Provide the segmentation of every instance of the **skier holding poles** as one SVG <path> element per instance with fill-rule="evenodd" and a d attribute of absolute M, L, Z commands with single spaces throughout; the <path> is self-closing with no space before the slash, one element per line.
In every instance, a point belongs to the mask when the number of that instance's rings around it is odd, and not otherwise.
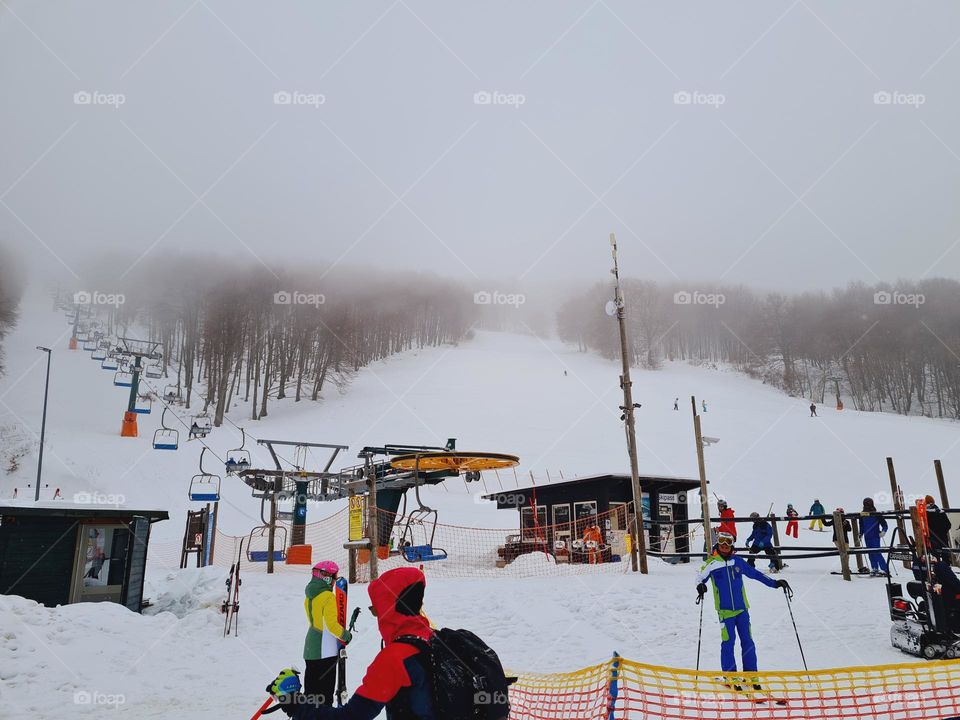
<path fill-rule="evenodd" d="M 750 565 L 734 553 L 734 539 L 730 533 L 719 532 L 717 547 L 699 571 L 697 584 L 698 602 L 707 592 L 707 579 L 712 580 L 713 584 L 715 607 L 723 627 L 721 635 L 721 667 L 724 673 L 736 673 L 737 667 L 734 650 L 737 634 L 740 638 L 742 664 L 744 672 L 752 672 L 758 669 L 756 647 L 751 634 L 749 608 L 743 583 L 744 576 L 754 579 L 769 587 L 782 589 L 787 593 L 792 592 L 786 580 L 774 580 Z M 758 684 L 754 683 L 754 690 L 761 690 Z M 735 690 L 743 689 L 738 685 L 734 685 Z"/>

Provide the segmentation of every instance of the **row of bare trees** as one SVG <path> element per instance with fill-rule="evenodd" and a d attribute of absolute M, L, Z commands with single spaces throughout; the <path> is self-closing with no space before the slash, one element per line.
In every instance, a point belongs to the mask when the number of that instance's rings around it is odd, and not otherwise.
<path fill-rule="evenodd" d="M 125 303 L 111 311 L 112 321 L 122 328 L 140 328 L 139 333 L 161 344 L 168 379 L 163 381 L 175 386 L 188 407 L 200 407 L 211 414 L 213 423 L 219 427 L 226 413 L 239 401 L 248 403 L 251 419 L 267 417 L 271 403 L 285 398 L 319 400 L 326 391 L 342 391 L 357 371 L 375 361 L 405 350 L 459 342 L 469 330 L 473 308 L 464 289 L 430 275 L 395 277 L 385 273 L 369 272 L 324 276 L 319 272 L 288 272 L 279 277 L 267 268 L 227 266 L 218 261 L 194 257 L 164 261 L 124 284 Z"/>
<path fill-rule="evenodd" d="M 740 285 L 693 288 L 635 280 L 626 281 L 625 288 L 633 364 L 656 370 L 664 359 L 729 364 L 788 393 L 818 401 L 851 403 L 857 409 L 960 418 L 960 283 L 942 278 L 910 283 L 866 285 L 858 283 L 827 293 L 761 294 Z M 616 324 L 604 312 L 604 304 L 613 296 L 609 285 L 596 285 L 562 305 L 557 315 L 560 338 L 612 358 L 620 354 Z"/>
<path fill-rule="evenodd" d="M 0 246 L 0 375 L 4 374 L 4 363 L 3 340 L 16 324 L 18 315 L 17 311 L 23 289 L 23 275 L 19 267 L 19 263 L 8 250 Z"/>

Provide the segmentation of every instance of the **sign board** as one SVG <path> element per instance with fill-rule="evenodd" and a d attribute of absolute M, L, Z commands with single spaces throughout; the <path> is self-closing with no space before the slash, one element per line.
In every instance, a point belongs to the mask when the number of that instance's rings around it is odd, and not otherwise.
<path fill-rule="evenodd" d="M 664 493 L 660 492 L 659 495 L 659 503 L 678 504 L 679 502 L 679 498 L 677 494 L 673 493 Z"/>
<path fill-rule="evenodd" d="M 349 497 L 349 541 L 358 541 L 364 539 L 364 518 L 366 507 L 366 495 L 354 495 Z"/>

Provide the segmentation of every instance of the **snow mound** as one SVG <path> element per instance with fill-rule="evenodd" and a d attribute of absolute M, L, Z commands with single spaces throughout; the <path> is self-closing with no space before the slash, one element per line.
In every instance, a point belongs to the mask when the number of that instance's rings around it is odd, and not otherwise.
<path fill-rule="evenodd" d="M 202 568 L 190 568 L 166 573 L 159 579 L 147 578 L 144 588 L 144 598 L 150 600 L 151 606 L 144 609 L 144 615 L 157 615 L 163 613 L 171 613 L 178 618 L 184 618 L 190 613 L 203 609 L 214 609 L 218 612 L 226 593 L 225 584 L 228 574 L 225 568 L 211 566 Z"/>

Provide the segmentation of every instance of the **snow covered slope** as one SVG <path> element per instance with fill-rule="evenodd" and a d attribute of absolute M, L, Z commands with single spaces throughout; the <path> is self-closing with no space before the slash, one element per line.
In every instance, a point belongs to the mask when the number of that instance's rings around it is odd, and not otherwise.
<path fill-rule="evenodd" d="M 95 717 L 116 705 L 118 716 L 136 718 L 248 717 L 263 699 L 262 688 L 279 668 L 298 662 L 305 624 L 302 614 L 303 577 L 245 575 L 239 638 L 223 639 L 218 605 L 226 573 L 217 568 L 171 572 L 153 565 L 147 593 L 158 605 L 143 617 L 107 603 L 47 609 L 16 597 L 0 597 L 0 685 L 3 709 L 18 717 Z M 283 402 L 262 422 L 243 421 L 247 408 L 235 407 L 230 416 L 256 436 L 349 444 L 348 464 L 362 445 L 395 442 L 438 445 L 455 436 L 460 448 L 515 453 L 521 457 L 520 480 L 531 470 L 538 479 L 627 469 L 616 363 L 533 337 L 482 333 L 463 345 L 408 353 L 365 368 L 345 395 L 327 395 L 321 404 Z M 921 494 L 933 489 L 932 459 L 942 458 L 949 480 L 958 464 L 958 425 L 950 422 L 826 409 L 816 419 L 808 417 L 807 404 L 737 374 L 672 364 L 660 371 L 635 373 L 642 470 L 693 477 L 696 471 L 689 407 L 691 393 L 708 402 L 703 431 L 722 440 L 706 452 L 712 489 L 730 498 L 740 514 L 793 502 L 803 512 L 816 495 L 828 506 L 858 507 L 862 496 L 878 496 L 880 507 L 888 507 L 885 456 L 894 456 L 905 491 Z M 541 671 L 570 670 L 608 658 L 614 650 L 637 661 L 691 667 L 696 661 L 697 610 L 693 604 L 692 566 L 671 567 L 654 560 L 649 577 L 629 575 L 430 580 L 426 610 L 438 625 L 469 626 L 490 642 L 512 668 Z M 0 427 L 26 438 L 39 429 L 43 382 L 42 343 L 54 348 L 43 498 L 59 486 L 68 501 L 78 491 L 123 495 L 128 505 L 168 509 L 173 519 L 155 526 L 155 542 L 176 542 L 180 538 L 190 476 L 196 472 L 199 444 L 184 442 L 178 452 L 153 452 L 148 439 L 160 421 L 157 413 L 141 418 L 141 439 L 123 439 L 118 434 L 126 393 L 83 352 L 65 350 L 70 328 L 45 298 L 35 295 L 26 300 L 20 325 L 7 341 L 8 373 L 0 382 Z M 827 573 L 831 563 L 819 562 L 785 570 L 798 595 L 793 609 L 811 667 L 908 661 L 890 646 L 883 582 L 859 578 L 848 584 Z M 800 656 L 782 595 L 755 584 L 749 588 L 761 664 L 769 668 L 798 668 Z M 428 494 L 444 522 L 491 527 L 516 527 L 516 515 L 475 501 L 478 489 L 453 482 Z M 238 481 L 224 481 L 221 529 L 244 534 L 256 521 L 258 505 Z M 373 622 L 366 616 L 351 650 L 351 686 L 379 646 Z M 35 445 L 14 473 L 0 475 L 0 495 L 8 499 L 17 486 L 22 496 L 35 471 Z M 705 613 L 703 667 L 717 667 L 718 626 L 709 611 Z M 229 425 L 213 431 L 207 442 L 220 454 L 238 444 L 240 434 Z M 311 519 L 323 518 L 337 508 L 310 506 Z M 353 589 L 351 602 L 365 606 L 363 586 Z"/>

